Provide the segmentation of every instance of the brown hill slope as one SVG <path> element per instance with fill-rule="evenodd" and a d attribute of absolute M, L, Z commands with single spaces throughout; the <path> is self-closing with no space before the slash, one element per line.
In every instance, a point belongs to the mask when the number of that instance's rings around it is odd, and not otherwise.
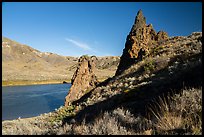
<path fill-rule="evenodd" d="M 48 80 L 60 80 L 71 79 L 72 76 L 77 67 L 78 57 L 63 56 L 52 53 L 46 52 L 41 52 L 26 45 L 24 45 L 4 37 L 2 37 L 2 70 L 3 68 L 2 75 L 2 80 L 5 81 L 31 80 L 35 81 Z M 114 75 L 116 69 L 119 62 L 119 57 L 115 56 L 108 56 L 106 57 L 98 57 L 97 63 L 97 70 L 96 75 L 98 75 L 99 79 L 103 79 Z"/>

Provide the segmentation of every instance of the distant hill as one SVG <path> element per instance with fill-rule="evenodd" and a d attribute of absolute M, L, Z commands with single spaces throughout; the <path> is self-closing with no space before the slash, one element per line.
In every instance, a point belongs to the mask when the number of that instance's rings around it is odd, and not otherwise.
<path fill-rule="evenodd" d="M 12 81 L 23 80 L 34 80 L 38 81 L 43 80 L 50 80 L 71 79 L 71 78 L 73 74 L 76 69 L 78 61 L 78 57 L 64 56 L 53 53 L 47 52 L 42 52 L 31 47 L 27 45 L 22 44 L 4 37 L 2 37 L 2 80 L 5 81 L 9 81 L 14 80 Z M 98 69 L 97 72 L 98 77 L 102 79 L 109 77 L 114 75 L 120 58 L 116 56 L 108 56 L 104 57 L 98 57 L 97 63 L 96 65 Z M 106 73 L 101 73 L 102 71 Z"/>

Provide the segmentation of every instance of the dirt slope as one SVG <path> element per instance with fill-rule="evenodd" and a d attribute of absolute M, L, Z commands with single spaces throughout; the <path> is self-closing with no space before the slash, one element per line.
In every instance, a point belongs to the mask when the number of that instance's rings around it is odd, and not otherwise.
<path fill-rule="evenodd" d="M 71 79 L 71 78 L 77 67 L 78 59 L 78 57 L 63 56 L 52 53 L 45 52 L 41 52 L 26 45 L 24 45 L 4 37 L 2 37 L 2 80 L 5 81 L 31 80 L 33 81 L 52 80 L 58 80 Z M 96 74 L 99 78 L 99 79 L 103 79 L 114 75 L 118 64 L 119 62 L 119 57 L 115 56 L 108 56 L 106 57 L 98 57 L 96 64 L 97 69 Z"/>

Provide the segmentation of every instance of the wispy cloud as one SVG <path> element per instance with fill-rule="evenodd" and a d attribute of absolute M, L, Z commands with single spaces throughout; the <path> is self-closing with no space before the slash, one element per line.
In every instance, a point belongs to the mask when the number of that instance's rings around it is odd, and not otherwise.
<path fill-rule="evenodd" d="M 95 50 L 91 48 L 88 44 L 77 41 L 69 38 L 65 38 L 65 40 L 69 42 L 82 49 L 87 51 L 96 52 Z"/>

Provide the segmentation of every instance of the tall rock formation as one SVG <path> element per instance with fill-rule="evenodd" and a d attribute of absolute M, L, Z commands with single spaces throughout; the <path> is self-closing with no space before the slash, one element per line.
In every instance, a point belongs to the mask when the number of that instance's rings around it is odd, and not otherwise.
<path fill-rule="evenodd" d="M 142 60 L 143 58 L 149 54 L 149 50 L 153 44 L 154 44 L 162 40 L 164 40 L 168 39 L 168 36 L 166 32 L 160 31 L 157 34 L 156 32 L 153 28 L 152 24 L 146 25 L 146 19 L 143 15 L 141 10 L 139 10 L 136 17 L 134 24 L 129 34 L 126 39 L 125 48 L 123 51 L 123 53 L 120 59 L 120 61 L 116 74 L 117 75 L 121 74 L 123 71 L 133 64 L 137 62 Z"/>
<path fill-rule="evenodd" d="M 78 61 L 78 66 L 71 80 L 71 83 L 72 85 L 70 89 L 68 94 L 65 99 L 65 106 L 68 106 L 68 104 L 75 100 L 76 100 L 83 96 L 86 92 L 87 91 L 93 89 L 98 83 L 97 77 L 96 77 L 94 73 L 95 71 L 95 65 L 96 57 L 93 56 L 91 57 L 84 55 L 86 56 L 81 56 Z"/>

